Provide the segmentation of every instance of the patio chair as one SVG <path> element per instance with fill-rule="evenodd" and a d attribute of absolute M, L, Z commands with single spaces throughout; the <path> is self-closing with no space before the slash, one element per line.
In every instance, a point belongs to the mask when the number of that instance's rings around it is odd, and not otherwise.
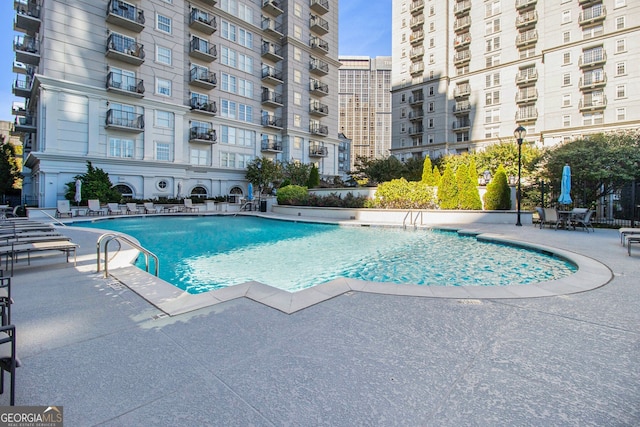
<path fill-rule="evenodd" d="M 92 200 L 88 200 L 88 206 L 87 215 L 103 215 L 104 213 L 100 206 L 100 201 L 97 199 L 90 199 Z"/>
<path fill-rule="evenodd" d="M 539 224 L 540 229 L 542 229 L 545 221 L 544 211 L 542 207 L 535 207 L 536 212 L 538 217 L 536 222 L 535 217 L 534 218 L 534 225 L 537 224 Z"/>
<path fill-rule="evenodd" d="M 141 213 L 140 209 L 138 208 L 136 203 L 126 203 L 126 213 L 129 214 L 134 214 Z"/>
<path fill-rule="evenodd" d="M 65 216 L 73 217 L 73 213 L 70 208 L 70 202 L 67 200 L 58 200 L 57 203 L 56 217 L 59 218 Z"/>
<path fill-rule="evenodd" d="M 145 202 L 143 205 L 144 212 L 147 214 L 152 213 L 159 213 L 163 210 L 162 209 L 161 207 L 155 207 L 153 203 L 151 202 Z"/>
<path fill-rule="evenodd" d="M 4 394 L 4 371 L 7 371 L 11 375 L 10 390 L 10 405 L 15 406 L 15 369 L 22 365 L 16 355 L 15 334 L 15 326 L 10 324 L 11 325 L 0 326 L 0 394 Z"/>
<path fill-rule="evenodd" d="M 582 226 L 589 233 L 589 226 L 593 232 L 595 231 L 593 226 L 591 222 L 591 218 L 594 212 L 595 211 L 586 209 L 585 208 L 585 212 L 572 213 L 572 223 L 574 228 L 578 225 Z"/>
<path fill-rule="evenodd" d="M 11 297 L 11 277 L 0 277 L 0 306 L 1 326 L 11 324 L 11 306 L 12 302 Z"/>
<path fill-rule="evenodd" d="M 199 207 L 194 206 L 191 199 L 186 199 L 186 197 L 183 201 L 184 203 L 184 207 L 185 211 L 190 212 L 199 212 Z"/>
<path fill-rule="evenodd" d="M 556 209 L 552 208 L 543 208 L 543 220 L 542 224 L 549 224 L 549 226 L 553 226 L 557 229 L 561 223 L 558 216 Z"/>
<path fill-rule="evenodd" d="M 111 215 L 119 215 L 124 213 L 124 211 L 119 207 L 118 203 L 107 203 L 108 214 Z"/>

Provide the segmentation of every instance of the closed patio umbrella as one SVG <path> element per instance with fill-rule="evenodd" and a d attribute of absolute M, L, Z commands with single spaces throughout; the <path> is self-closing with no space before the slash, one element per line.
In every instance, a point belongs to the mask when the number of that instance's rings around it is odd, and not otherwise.
<path fill-rule="evenodd" d="M 569 205 L 573 202 L 570 195 L 571 187 L 571 172 L 570 167 L 567 163 L 563 168 L 561 183 L 561 193 L 558 199 L 558 202 L 563 205 Z"/>
<path fill-rule="evenodd" d="M 253 187 L 252 183 L 249 183 L 248 186 L 247 195 L 247 199 L 248 201 L 252 201 L 254 197 L 253 192 Z"/>
<path fill-rule="evenodd" d="M 77 204 L 79 207 L 79 203 L 81 202 L 82 195 L 81 197 L 81 191 L 82 181 L 79 179 L 77 179 L 75 183 L 75 191 L 74 200 Z"/>

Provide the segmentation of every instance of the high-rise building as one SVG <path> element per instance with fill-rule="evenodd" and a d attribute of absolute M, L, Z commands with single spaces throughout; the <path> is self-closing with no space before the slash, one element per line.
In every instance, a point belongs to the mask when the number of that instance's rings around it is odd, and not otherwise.
<path fill-rule="evenodd" d="M 513 132 L 520 124 L 527 129 L 527 141 L 547 146 L 599 132 L 638 128 L 640 124 L 640 85 L 635 83 L 640 76 L 640 49 L 634 48 L 633 40 L 640 36 L 640 2 L 631 0 L 484 0 L 394 0 L 392 25 L 393 41 L 393 154 L 402 159 L 427 156 L 435 157 L 479 149 L 497 142 L 514 140 Z"/>
<path fill-rule="evenodd" d="M 343 134 L 352 140 L 351 145 L 351 170 L 357 157 L 372 159 L 389 157 L 391 145 L 391 57 L 379 57 L 373 58 L 357 56 L 341 56 L 339 59 L 342 65 L 339 70 L 339 126 Z"/>
<path fill-rule="evenodd" d="M 17 120 L 14 131 L 25 135 L 26 167 L 25 198 L 48 208 L 64 197 L 65 184 L 86 171 L 86 161 L 106 171 L 123 195 L 138 198 L 176 197 L 180 188 L 181 196 L 204 197 L 245 194 L 247 186 L 245 178 L 246 164 L 257 157 L 316 164 L 322 177 L 338 176 L 338 7 L 327 0 L 290 1 L 286 0 L 239 1 L 235 0 L 117 0 L 86 2 L 67 0 L 16 0 L 15 30 L 21 33 L 14 41 L 16 77 L 13 94 L 25 98 L 24 107 L 16 109 Z"/>

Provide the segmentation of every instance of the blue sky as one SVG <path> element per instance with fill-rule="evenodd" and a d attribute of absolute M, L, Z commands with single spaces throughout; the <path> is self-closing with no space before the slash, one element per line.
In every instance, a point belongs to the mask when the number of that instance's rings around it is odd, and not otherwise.
<path fill-rule="evenodd" d="M 392 0 L 339 0 L 339 54 L 345 56 L 391 56 L 391 8 Z M 11 114 L 11 106 L 13 101 L 20 100 L 13 97 L 12 86 L 15 76 L 12 70 L 12 64 L 14 59 L 13 46 L 13 23 L 15 11 L 13 6 L 14 2 L 9 0 L 0 0 L 0 56 L 3 60 L 0 66 L 0 114 L 0 120 L 14 121 L 14 117 Z"/>

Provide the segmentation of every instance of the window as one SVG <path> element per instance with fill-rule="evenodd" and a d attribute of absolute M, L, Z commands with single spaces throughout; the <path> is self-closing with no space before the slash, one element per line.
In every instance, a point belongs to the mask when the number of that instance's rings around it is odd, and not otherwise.
<path fill-rule="evenodd" d="M 238 118 L 239 120 L 247 122 L 252 122 L 252 107 L 248 105 L 242 104 L 238 104 L 239 111 Z"/>
<path fill-rule="evenodd" d="M 500 19 L 496 19 L 490 21 L 485 24 L 485 34 L 487 35 L 495 33 L 500 31 Z"/>
<path fill-rule="evenodd" d="M 571 10 L 566 10 L 562 12 L 562 24 L 568 23 L 571 22 Z"/>
<path fill-rule="evenodd" d="M 567 65 L 571 63 L 571 52 L 565 52 L 563 55 L 563 65 Z"/>
<path fill-rule="evenodd" d="M 221 77 L 221 90 L 226 92 L 235 93 L 237 92 L 237 84 L 236 77 L 222 72 Z"/>
<path fill-rule="evenodd" d="M 521 49 L 519 52 L 519 57 L 520 59 L 524 59 L 529 58 L 535 56 L 535 47 L 528 47 L 530 48 Z"/>
<path fill-rule="evenodd" d="M 166 33 L 171 34 L 172 23 L 171 18 L 158 14 L 157 13 L 156 20 L 156 29 L 158 30 Z"/>
<path fill-rule="evenodd" d="M 500 122 L 500 110 L 496 108 L 497 109 L 489 109 L 485 111 L 485 124 L 497 123 Z"/>
<path fill-rule="evenodd" d="M 434 96 L 435 92 L 435 90 L 434 86 L 429 86 L 428 91 L 428 96 Z"/>
<path fill-rule="evenodd" d="M 426 105 L 428 105 L 428 109 L 427 107 L 428 112 L 434 112 L 435 110 L 435 104 L 434 102 L 430 102 Z"/>
<path fill-rule="evenodd" d="M 302 103 L 302 94 L 298 92 L 294 92 L 294 105 L 296 105 L 300 106 Z"/>
<path fill-rule="evenodd" d="M 585 126 L 601 124 L 603 123 L 603 115 L 600 111 L 595 113 L 585 113 L 583 116 L 583 125 Z"/>
<path fill-rule="evenodd" d="M 405 118 L 406 116 L 406 108 L 402 108 L 401 111 L 401 118 Z"/>
<path fill-rule="evenodd" d="M 301 149 L 303 143 L 303 139 L 300 137 L 294 137 L 294 141 L 293 146 L 294 149 Z"/>
<path fill-rule="evenodd" d="M 563 94 L 562 99 L 562 105 L 563 107 L 567 107 L 571 106 L 571 94 Z"/>
<path fill-rule="evenodd" d="M 616 63 L 616 76 L 621 76 L 626 74 L 626 62 L 618 62 L 620 63 Z"/>
<path fill-rule="evenodd" d="M 297 83 L 301 83 L 302 78 L 301 80 L 302 73 L 298 70 L 294 70 L 294 82 Z"/>
<path fill-rule="evenodd" d="M 569 31 L 567 31 L 563 33 L 563 43 L 569 43 L 571 40 L 571 32 Z"/>
<path fill-rule="evenodd" d="M 294 15 L 298 17 L 302 17 L 302 7 L 297 1 L 294 5 Z"/>
<path fill-rule="evenodd" d="M 168 182 L 165 180 L 161 180 L 156 183 L 157 190 L 164 191 L 168 188 Z"/>
<path fill-rule="evenodd" d="M 501 85 L 500 84 L 500 74 L 501 73 L 497 72 L 492 74 L 487 74 L 485 77 L 486 88 L 488 88 Z"/>
<path fill-rule="evenodd" d="M 430 32 L 434 32 L 435 30 L 435 22 L 430 22 L 429 25 L 429 30 Z"/>
<path fill-rule="evenodd" d="M 156 80 L 156 93 L 160 95 L 167 96 L 171 96 L 171 85 L 172 81 L 158 78 Z"/>
<path fill-rule="evenodd" d="M 500 92 L 498 91 L 494 91 L 490 92 L 485 93 L 485 105 L 489 106 L 491 105 L 495 105 L 500 103 Z"/>
<path fill-rule="evenodd" d="M 302 29 L 299 25 L 295 25 L 294 23 L 294 37 L 298 39 L 298 40 L 302 40 Z"/>
<path fill-rule="evenodd" d="M 173 128 L 173 113 L 167 111 L 157 110 L 156 111 L 156 126 L 158 127 L 169 128 Z"/>
<path fill-rule="evenodd" d="M 616 109 L 616 120 L 619 121 L 624 121 L 626 118 L 626 108 L 622 107 Z"/>
<path fill-rule="evenodd" d="M 236 119 L 236 103 L 231 101 L 222 99 L 221 102 L 221 117 Z"/>
<path fill-rule="evenodd" d="M 571 74 L 569 73 L 564 73 L 563 76 L 563 86 L 566 86 L 571 85 Z"/>
<path fill-rule="evenodd" d="M 428 119 L 427 123 L 427 127 L 431 129 L 434 128 L 434 120 L 435 119 L 432 118 Z"/>
<path fill-rule="evenodd" d="M 240 28 L 238 31 L 238 43 L 243 46 L 250 49 L 253 48 L 253 40 L 252 33 L 249 32 L 244 29 Z"/>
<path fill-rule="evenodd" d="M 116 138 L 110 138 L 109 143 L 109 156 L 112 157 L 129 158 L 133 158 L 134 145 L 134 141 L 132 140 Z"/>
<path fill-rule="evenodd" d="M 116 68 L 110 68 L 111 79 L 110 83 L 111 87 L 127 90 L 134 92 L 138 91 L 136 87 L 135 73 L 130 71 Z"/>
<path fill-rule="evenodd" d="M 616 53 L 621 53 L 626 52 L 626 39 L 620 39 L 616 40 Z"/>
<path fill-rule="evenodd" d="M 429 46 L 430 48 L 434 48 L 435 46 L 435 40 L 434 38 L 430 38 L 429 42 Z"/>
<path fill-rule="evenodd" d="M 487 18 L 495 15 L 500 13 L 500 0 L 494 0 L 490 2 L 485 4 L 485 18 Z"/>
<path fill-rule="evenodd" d="M 161 161 L 171 161 L 171 153 L 170 144 L 168 143 L 156 143 L 156 160 Z"/>
<path fill-rule="evenodd" d="M 603 34 L 604 30 L 602 25 L 598 25 L 596 26 L 590 27 L 583 29 L 583 39 L 588 39 L 593 38 L 599 36 Z"/>
<path fill-rule="evenodd" d="M 302 61 L 302 53 L 301 49 L 295 46 L 294 47 L 294 59 L 299 62 Z"/>
<path fill-rule="evenodd" d="M 495 38 L 490 38 L 486 40 L 486 52 L 491 52 L 500 49 L 500 37 L 493 37 Z"/>
<path fill-rule="evenodd" d="M 168 48 L 160 46 L 156 46 L 156 61 L 167 65 L 171 65 L 172 63 L 172 50 Z"/>
<path fill-rule="evenodd" d="M 401 94 L 401 101 L 399 102 L 404 103 L 406 102 L 406 94 L 402 93 L 404 94 Z"/>
<path fill-rule="evenodd" d="M 222 64 L 227 65 L 234 68 L 237 68 L 237 53 L 233 50 L 225 46 L 221 46 L 221 57 L 220 59 Z"/>
<path fill-rule="evenodd" d="M 221 24 L 221 37 L 231 41 L 235 42 L 237 38 L 236 29 L 236 25 L 232 24 L 227 21 L 222 21 Z"/>
<path fill-rule="evenodd" d="M 248 98 L 252 98 L 253 96 L 253 82 L 249 81 L 245 79 L 238 79 L 238 95 L 243 96 Z"/>
<path fill-rule="evenodd" d="M 500 55 L 498 54 L 494 55 L 493 55 L 486 57 L 486 67 L 490 67 L 499 65 L 500 63 Z"/>
<path fill-rule="evenodd" d="M 220 167 L 233 168 L 235 168 L 235 153 L 224 152 L 220 152 Z"/>
<path fill-rule="evenodd" d="M 614 7 L 615 8 L 622 7 L 626 5 L 626 0 L 615 0 Z"/>
<path fill-rule="evenodd" d="M 253 24 L 253 13 L 252 9 L 248 6 L 244 4 L 238 4 L 238 12 L 237 16 L 244 21 Z"/>
<path fill-rule="evenodd" d="M 615 23 L 617 31 L 625 28 L 625 17 L 623 16 L 619 17 L 617 17 Z"/>
<path fill-rule="evenodd" d="M 562 126 L 565 127 L 570 127 L 571 125 L 571 116 L 569 115 L 564 115 L 562 118 Z"/>
<path fill-rule="evenodd" d="M 294 127 L 300 128 L 302 126 L 301 123 L 301 115 L 299 114 L 294 114 L 294 118 L 293 116 L 294 122 Z"/>
<path fill-rule="evenodd" d="M 625 98 L 626 96 L 626 85 L 617 85 L 616 88 L 616 98 Z"/>

